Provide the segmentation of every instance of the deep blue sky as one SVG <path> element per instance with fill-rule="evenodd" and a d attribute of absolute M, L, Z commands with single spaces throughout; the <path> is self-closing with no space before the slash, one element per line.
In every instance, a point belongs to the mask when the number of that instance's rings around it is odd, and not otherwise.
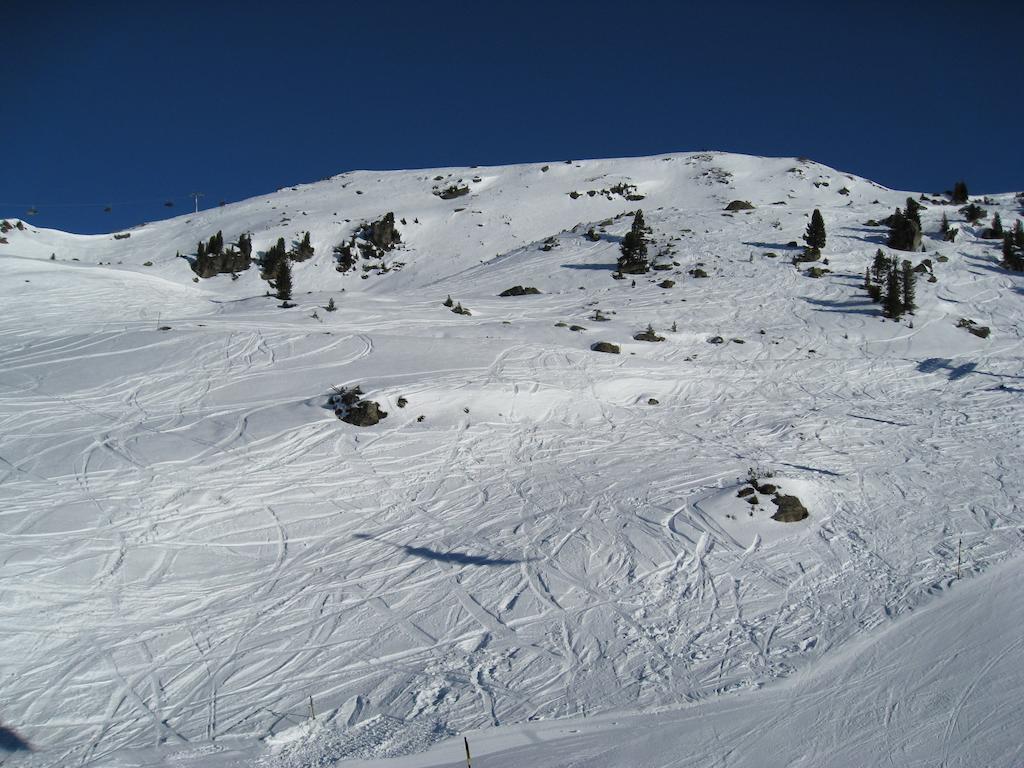
<path fill-rule="evenodd" d="M 973 193 L 1024 189 L 1024 149 L 1021 144 L 1024 2 L 1001 2 L 807 2 L 720 0 L 713 2 L 369 2 L 288 2 L 270 10 L 252 2 L 8 2 L 3 3 L 3 51 L 0 57 L 0 216 L 22 216 L 31 204 L 39 209 L 33 223 L 83 232 L 107 231 L 186 211 L 190 190 L 205 191 L 204 205 L 232 201 L 348 170 L 489 164 L 716 149 L 766 155 L 805 156 L 897 188 L 939 191 L 963 176 Z"/>

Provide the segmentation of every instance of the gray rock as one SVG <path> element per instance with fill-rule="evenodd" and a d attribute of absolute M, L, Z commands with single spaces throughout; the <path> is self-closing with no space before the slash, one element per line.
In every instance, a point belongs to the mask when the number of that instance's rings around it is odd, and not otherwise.
<path fill-rule="evenodd" d="M 771 500 L 778 508 L 777 512 L 772 515 L 772 519 L 776 521 L 785 523 L 796 522 L 806 519 L 809 515 L 808 511 L 796 496 L 788 495 L 777 495 Z"/>
<path fill-rule="evenodd" d="M 620 350 L 619 346 L 608 342 L 596 342 L 591 347 L 592 351 L 613 354 L 619 354 Z"/>
<path fill-rule="evenodd" d="M 748 201 L 738 200 L 734 200 L 729 203 L 724 210 L 731 211 L 751 210 L 756 207 Z"/>

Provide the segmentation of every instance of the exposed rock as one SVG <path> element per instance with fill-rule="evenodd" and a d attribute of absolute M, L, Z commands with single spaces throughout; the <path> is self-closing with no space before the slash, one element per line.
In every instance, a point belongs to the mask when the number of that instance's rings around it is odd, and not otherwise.
<path fill-rule="evenodd" d="M 591 351 L 613 354 L 619 354 L 620 350 L 619 346 L 608 342 L 595 342 L 591 347 Z"/>
<path fill-rule="evenodd" d="M 751 505 L 756 505 L 760 502 L 756 495 L 751 495 L 746 498 L 747 503 Z"/>
<path fill-rule="evenodd" d="M 690 275 L 695 278 L 707 278 L 709 277 L 708 273 L 704 270 L 700 268 L 696 268 L 689 271 Z"/>
<path fill-rule="evenodd" d="M 389 211 L 379 220 L 371 223 L 364 229 L 364 237 L 380 251 L 391 251 L 401 240 L 400 232 L 396 229 L 394 213 Z"/>
<path fill-rule="evenodd" d="M 665 338 L 657 335 L 650 325 L 646 330 L 633 336 L 634 340 L 650 342 L 663 342 Z"/>
<path fill-rule="evenodd" d="M 649 398 L 647 402 L 648 405 L 658 405 L 659 403 L 658 399 L 653 398 Z"/>
<path fill-rule="evenodd" d="M 500 293 L 498 297 L 507 297 L 529 295 L 538 295 L 541 293 L 536 287 L 526 287 L 519 285 L 517 285 L 505 290 Z"/>
<path fill-rule="evenodd" d="M 737 492 L 737 496 L 741 498 L 749 496 L 755 493 L 755 489 L 749 486 L 745 486 Z"/>
<path fill-rule="evenodd" d="M 777 486 L 770 484 L 762 484 L 757 487 L 757 491 L 765 495 L 774 495 L 777 491 Z"/>
<path fill-rule="evenodd" d="M 665 289 L 669 289 L 674 287 L 675 283 L 672 279 L 667 279 L 657 284 L 659 287 Z"/>
<path fill-rule="evenodd" d="M 328 399 L 328 407 L 332 408 L 336 416 L 341 420 L 356 426 L 365 427 L 375 425 L 389 414 L 380 409 L 379 403 L 362 399 L 362 390 L 358 385 L 349 389 L 336 389 Z"/>
<path fill-rule="evenodd" d="M 793 522 L 798 522 L 805 519 L 809 516 L 809 512 L 797 497 L 792 495 L 777 495 L 771 500 L 778 508 L 777 512 L 771 516 L 773 520 L 786 523 Z"/>
<path fill-rule="evenodd" d="M 470 188 L 467 186 L 452 185 L 442 190 L 436 190 L 434 194 L 445 200 L 457 198 L 469 194 Z"/>
<path fill-rule="evenodd" d="M 733 200 L 726 206 L 725 210 L 730 211 L 752 210 L 756 207 L 748 201 L 738 200 Z"/>
<path fill-rule="evenodd" d="M 975 321 L 966 318 L 962 318 L 957 322 L 957 327 L 964 328 L 974 335 L 980 338 L 988 338 L 991 332 L 990 327 L 978 325 Z"/>
<path fill-rule="evenodd" d="M 724 338 L 720 336 L 713 336 L 706 341 L 711 344 L 720 344 L 724 343 Z"/>

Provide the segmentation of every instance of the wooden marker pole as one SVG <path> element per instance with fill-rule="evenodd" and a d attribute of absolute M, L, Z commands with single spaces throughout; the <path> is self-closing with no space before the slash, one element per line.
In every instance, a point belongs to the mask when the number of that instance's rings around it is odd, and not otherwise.
<path fill-rule="evenodd" d="M 960 580 L 962 556 L 961 558 L 962 546 L 962 537 L 958 539 L 958 554 L 956 576 L 957 580 Z"/>
<path fill-rule="evenodd" d="M 309 697 L 309 702 L 310 718 L 315 720 L 315 713 L 312 694 Z"/>
<path fill-rule="evenodd" d="M 466 754 L 467 768 L 471 768 L 471 759 L 470 750 L 468 742 L 468 738 L 464 737 L 464 741 Z"/>

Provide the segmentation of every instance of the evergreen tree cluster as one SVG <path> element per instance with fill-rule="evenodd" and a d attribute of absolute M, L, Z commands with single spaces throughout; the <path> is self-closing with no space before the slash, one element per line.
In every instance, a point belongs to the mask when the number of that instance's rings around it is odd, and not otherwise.
<path fill-rule="evenodd" d="M 1024 225 L 1018 218 L 1012 232 L 1003 232 L 1002 263 L 1005 268 L 1014 271 L 1024 271 Z"/>
<path fill-rule="evenodd" d="M 618 271 L 622 274 L 641 274 L 649 271 L 650 265 L 647 256 L 647 247 L 648 243 L 647 230 L 641 210 L 636 210 L 630 231 L 624 237 L 621 244 L 621 255 L 618 260 Z"/>
<path fill-rule="evenodd" d="M 311 243 L 310 232 L 307 231 L 300 243 L 295 250 L 293 257 L 297 260 L 302 261 L 312 257 L 314 254 L 314 248 Z"/>
<path fill-rule="evenodd" d="M 916 275 L 909 260 L 898 261 L 895 257 L 887 257 L 882 250 L 878 248 L 871 266 L 866 269 L 864 287 L 874 301 L 882 303 L 884 313 L 887 317 L 898 319 L 905 313 L 912 314 L 916 307 Z"/>
<path fill-rule="evenodd" d="M 978 205 L 974 203 L 970 203 L 970 204 L 960 209 L 960 213 L 962 213 L 967 221 L 972 224 L 977 224 L 986 215 L 986 211 Z"/>
<path fill-rule="evenodd" d="M 279 238 L 276 243 L 265 252 L 262 259 L 262 276 L 269 281 L 273 281 L 276 288 L 278 298 L 287 301 L 291 298 L 292 286 L 292 280 L 291 265 L 284 238 Z"/>

